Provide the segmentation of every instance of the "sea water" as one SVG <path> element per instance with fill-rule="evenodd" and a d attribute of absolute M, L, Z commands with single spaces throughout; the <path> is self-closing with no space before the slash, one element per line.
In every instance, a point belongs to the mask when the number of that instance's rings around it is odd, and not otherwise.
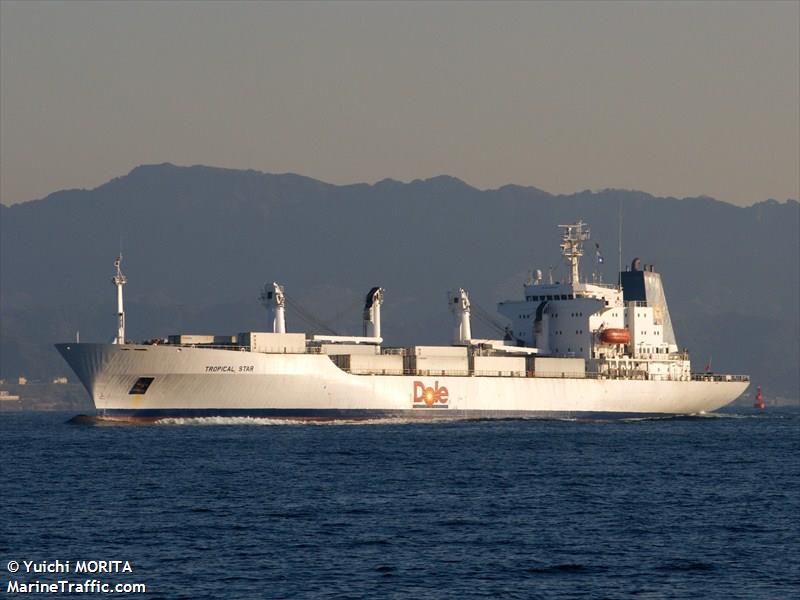
<path fill-rule="evenodd" d="M 384 421 L 322 425 L 259 419 L 186 419 L 141 426 L 80 426 L 65 423 L 72 414 L 0 412 L 0 584 L 5 595 L 11 582 L 46 585 L 55 582 L 146 585 L 146 594 L 115 594 L 119 597 L 186 598 L 785 598 L 800 598 L 800 410 L 622 421 L 524 420 L 423 423 Z M 26 572 L 26 562 L 47 565 L 69 562 L 69 572 Z M 97 570 L 100 561 L 129 562 L 128 572 Z"/>

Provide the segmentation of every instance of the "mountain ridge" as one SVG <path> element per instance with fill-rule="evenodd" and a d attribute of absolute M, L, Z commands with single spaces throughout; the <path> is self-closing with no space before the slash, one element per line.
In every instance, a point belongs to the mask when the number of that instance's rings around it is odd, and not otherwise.
<path fill-rule="evenodd" d="M 741 206 L 707 195 L 677 197 L 673 196 L 658 196 L 642 190 L 626 188 L 605 188 L 594 190 L 586 189 L 570 193 L 552 193 L 535 186 L 510 183 L 494 188 L 478 188 L 457 177 L 446 174 L 440 174 L 424 179 L 418 178 L 406 182 L 390 178 L 384 178 L 373 183 L 359 182 L 336 184 L 292 172 L 275 173 L 253 169 L 239 169 L 198 164 L 184 166 L 169 162 L 138 165 L 132 168 L 127 174 L 115 177 L 93 188 L 68 188 L 53 192 L 43 197 L 19 202 L 9 205 L 0 203 L 0 207 L 7 208 L 43 201 L 62 194 L 74 192 L 93 192 L 120 181 L 127 181 L 131 178 L 138 178 L 143 175 L 155 174 L 162 176 L 165 172 L 204 171 L 213 173 L 248 174 L 255 176 L 264 176 L 285 181 L 296 180 L 319 186 L 327 186 L 332 188 L 377 187 L 392 185 L 403 186 L 448 183 L 461 188 L 479 192 L 523 191 L 551 197 L 573 197 L 580 194 L 592 194 L 597 195 L 606 193 L 629 194 L 636 196 L 642 195 L 652 199 L 681 200 L 707 200 L 741 208 L 749 208 L 765 203 L 788 204 L 798 204 L 798 199 L 788 198 L 782 201 L 772 198 L 756 201 L 746 206 Z"/>

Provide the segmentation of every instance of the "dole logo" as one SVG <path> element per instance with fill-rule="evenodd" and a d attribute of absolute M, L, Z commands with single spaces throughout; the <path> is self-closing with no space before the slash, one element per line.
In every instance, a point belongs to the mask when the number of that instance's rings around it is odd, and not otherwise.
<path fill-rule="evenodd" d="M 449 392 L 446 386 L 440 386 L 436 380 L 433 387 L 425 386 L 424 382 L 414 381 L 413 386 L 413 402 L 415 407 L 421 407 L 423 406 L 432 407 L 437 403 L 444 406 L 439 406 L 441 409 L 447 407 L 449 396 Z"/>

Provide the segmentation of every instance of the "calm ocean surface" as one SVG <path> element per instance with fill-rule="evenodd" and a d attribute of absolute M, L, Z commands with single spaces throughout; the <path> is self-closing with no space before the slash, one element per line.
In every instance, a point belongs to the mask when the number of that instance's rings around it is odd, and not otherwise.
<path fill-rule="evenodd" d="M 9 580 L 51 582 L 60 580 L 146 583 L 148 594 L 128 597 L 179 598 L 800 598 L 800 411 L 772 409 L 761 415 L 749 414 L 609 422 L 521 420 L 427 424 L 393 423 L 306 425 L 232 419 L 139 426 L 84 426 L 65 424 L 70 414 L 0 412 L 0 500 L 0 582 L 5 596 Z M 8 560 L 129 560 L 134 572 L 117 574 L 8 574 Z"/>

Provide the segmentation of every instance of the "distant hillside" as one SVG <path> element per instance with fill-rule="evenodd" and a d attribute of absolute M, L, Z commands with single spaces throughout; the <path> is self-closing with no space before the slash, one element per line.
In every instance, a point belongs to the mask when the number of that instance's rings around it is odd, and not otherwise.
<path fill-rule="evenodd" d="M 371 285 L 382 285 L 387 291 L 384 318 L 385 337 L 390 344 L 448 342 L 451 330 L 445 292 L 458 285 L 468 289 L 474 301 L 493 314 L 497 300 L 519 297 L 529 269 L 554 267 L 557 278 L 566 274 L 558 252 L 558 224 L 584 219 L 606 258 L 602 275 L 606 281 L 616 281 L 618 214 L 622 207 L 624 263 L 637 256 L 663 273 L 679 345 L 690 348 L 698 370 L 711 358 L 714 371 L 749 372 L 768 394 L 797 398 L 800 330 L 798 311 L 800 204 L 769 200 L 744 209 L 708 198 L 658 198 L 639 192 L 612 190 L 561 195 L 515 186 L 483 191 L 447 176 L 407 183 L 385 180 L 373 185 L 336 186 L 300 176 L 164 164 L 138 168 L 95 189 L 60 191 L 40 200 L 0 208 L 0 302 L 2 306 L 0 376 L 42 378 L 69 372 L 50 344 L 74 338 L 78 329 L 82 340 L 110 340 L 114 330 L 114 293 L 110 280 L 114 257 L 123 247 L 129 338 L 141 339 L 179 332 L 213 333 L 263 329 L 266 323 L 256 297 L 264 281 L 280 280 L 294 300 L 341 332 L 358 332 L 362 298 Z M 289 313 L 289 329 L 308 330 L 307 325 Z M 475 335 L 491 335 L 476 319 Z M 595 265 L 589 256 L 583 266 L 587 274 Z"/>

